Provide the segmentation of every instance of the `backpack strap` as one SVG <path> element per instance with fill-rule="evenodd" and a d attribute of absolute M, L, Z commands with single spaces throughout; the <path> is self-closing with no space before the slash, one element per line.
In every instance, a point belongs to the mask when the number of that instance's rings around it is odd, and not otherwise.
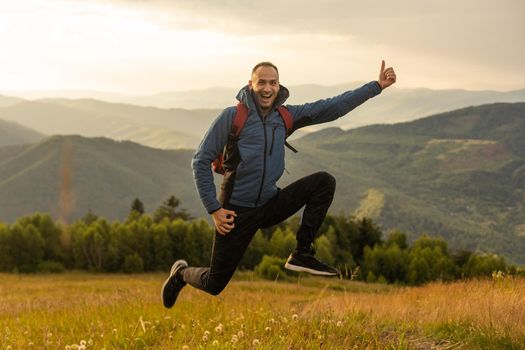
<path fill-rule="evenodd" d="M 286 128 L 286 137 L 290 136 L 293 131 L 293 119 L 290 113 L 287 108 L 283 106 L 278 106 L 278 111 L 281 117 L 282 118 Z"/>
<path fill-rule="evenodd" d="M 233 125 L 232 123 L 231 133 L 234 137 L 238 138 L 243 128 L 248 116 L 248 109 L 246 105 L 240 102 L 239 102 L 236 107 L 236 115 L 234 116 Z"/>
<path fill-rule="evenodd" d="M 278 106 L 278 111 L 281 117 L 282 118 L 286 128 L 286 138 L 290 136 L 293 132 L 293 120 L 292 116 L 286 107 L 282 106 Z M 285 140 L 285 146 L 291 150 L 295 153 L 299 152 Z"/>

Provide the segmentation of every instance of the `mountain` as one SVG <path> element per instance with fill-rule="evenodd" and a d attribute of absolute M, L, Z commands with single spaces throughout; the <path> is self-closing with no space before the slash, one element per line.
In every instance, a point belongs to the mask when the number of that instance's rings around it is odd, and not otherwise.
<path fill-rule="evenodd" d="M 128 96 L 90 91 L 59 91 L 26 93 L 23 97 L 30 98 L 49 96 L 56 97 L 38 100 L 46 103 L 57 104 L 92 113 L 95 120 L 100 112 L 112 119 L 116 114 L 139 128 L 144 127 L 163 128 L 187 134 L 194 137 L 193 143 L 189 141 L 178 142 L 186 147 L 195 147 L 205 131 L 221 110 L 236 103 L 235 97 L 241 86 L 235 88 L 217 87 L 198 90 L 177 91 L 141 96 Z M 525 102 L 525 89 L 505 92 L 493 91 L 475 91 L 456 89 L 399 88 L 394 86 L 357 108 L 346 116 L 332 123 L 313 126 L 302 130 L 302 134 L 334 126 L 347 129 L 376 124 L 391 124 L 408 121 L 435 114 L 466 107 L 499 102 L 513 103 L 518 102 Z M 364 82 L 353 82 L 344 84 L 326 86 L 313 84 L 289 86 L 290 96 L 287 103 L 300 104 L 338 95 L 348 90 L 352 90 L 364 84 Z M 73 133 L 89 136 L 104 136 L 116 139 L 126 139 L 131 133 L 119 134 L 118 130 L 113 134 L 102 133 L 86 134 L 78 130 L 71 130 L 64 134 Z M 149 146 L 158 147 L 134 134 L 132 140 Z M 39 130 L 36 126 L 29 124 L 24 125 Z M 55 98 L 58 96 L 67 97 L 76 99 Z M 91 99 L 79 99 L 79 97 L 91 97 Z M 169 144 L 167 139 L 160 144 Z M 154 136 L 159 130 L 152 130 Z M 0 97 L 0 107 L 4 106 Z M 171 122 L 177 120 L 176 126 Z M 181 124 L 185 120 L 190 123 Z M 292 137 L 298 138 L 299 134 Z"/>
<path fill-rule="evenodd" d="M 336 128 L 326 129 L 295 141 L 294 145 L 300 152 L 287 158 L 287 169 L 294 178 L 319 169 L 327 169 L 338 179 L 338 188 L 332 209 L 373 217 L 386 229 L 398 228 L 411 233 L 411 239 L 424 232 L 442 235 L 455 247 L 501 252 L 519 263 L 525 263 L 525 136 L 525 103 L 495 104 L 466 108 L 405 123 L 370 126 L 346 131 Z M 283 184 L 292 181 L 291 176 L 286 176 Z"/>
<path fill-rule="evenodd" d="M 0 147 L 10 145 L 33 143 L 40 140 L 46 136 L 33 130 L 16 123 L 7 121 L 0 119 Z"/>
<path fill-rule="evenodd" d="M 499 103 L 470 107 L 394 125 L 375 125 L 345 131 L 339 128 L 329 128 L 307 135 L 293 142 L 299 153 L 287 153 L 286 171 L 279 183 L 281 187 L 305 175 L 321 170 L 329 171 L 337 178 L 337 189 L 331 211 L 371 217 L 387 231 L 398 228 L 408 233 L 410 240 L 423 233 L 445 236 L 453 250 L 462 248 L 501 253 L 514 262 L 525 264 L 525 126 L 525 103 Z M 86 214 L 89 208 L 108 219 L 125 218 L 134 197 L 139 197 L 145 204 L 147 212 L 152 212 L 161 202 L 173 193 L 194 216 L 206 216 L 193 185 L 190 163 L 193 150 L 170 151 L 150 148 L 130 142 L 118 142 L 102 138 L 93 139 L 76 136 L 55 136 L 32 145 L 0 147 L 0 220 L 11 222 L 22 215 L 40 210 L 71 221 Z"/>
<path fill-rule="evenodd" d="M 185 148 L 195 148 L 211 122 L 217 115 L 219 111 L 207 110 L 197 110 L 191 111 L 180 109 L 173 109 L 165 110 L 157 108 L 126 105 L 86 99 L 77 100 L 57 99 L 47 99 L 36 101 L 24 101 L 8 107 L 0 108 L 0 118 L 17 122 L 47 134 L 78 134 L 91 137 L 106 137 L 118 140 L 131 140 L 148 146 L 166 149 Z"/>
<path fill-rule="evenodd" d="M 7 107 L 18 103 L 23 101 L 23 99 L 15 97 L 0 95 L 0 107 Z"/>
<path fill-rule="evenodd" d="M 34 145 L 0 147 L 0 220 L 10 222 L 23 215 L 38 211 L 51 213 L 55 218 L 60 218 L 70 221 L 84 216 L 89 209 L 109 219 L 121 219 L 127 216 L 133 199 L 139 197 L 143 202 L 147 211 L 153 212 L 163 201 L 173 194 L 177 196 L 186 207 L 190 207 L 195 215 L 204 215 L 193 184 L 190 160 L 193 152 L 188 150 L 158 150 L 127 141 L 119 142 L 103 138 L 86 138 L 78 136 L 53 136 Z"/>

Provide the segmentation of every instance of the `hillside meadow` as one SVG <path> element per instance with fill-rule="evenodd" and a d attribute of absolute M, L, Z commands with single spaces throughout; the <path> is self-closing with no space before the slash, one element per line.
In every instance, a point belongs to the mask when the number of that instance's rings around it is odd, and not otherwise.
<path fill-rule="evenodd" d="M 257 280 L 253 274 L 245 272 L 236 275 L 233 281 L 219 297 L 213 297 L 190 287 L 183 290 L 175 307 L 169 310 L 163 309 L 160 299 L 160 288 L 166 276 L 162 274 L 119 275 L 115 274 L 92 274 L 71 272 L 64 274 L 31 275 L 15 274 L 0 274 L 0 349 L 288 349 L 525 349 L 525 280 L 496 275 L 491 279 L 429 284 L 421 287 L 400 287 L 341 280 L 300 276 L 287 282 Z"/>

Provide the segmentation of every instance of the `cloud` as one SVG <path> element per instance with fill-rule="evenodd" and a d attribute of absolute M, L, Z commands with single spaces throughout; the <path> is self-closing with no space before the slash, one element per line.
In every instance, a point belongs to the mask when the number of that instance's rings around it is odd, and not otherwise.
<path fill-rule="evenodd" d="M 150 16 L 161 15 L 155 18 L 160 24 L 179 29 L 221 31 L 230 35 L 272 37 L 302 35 L 320 35 L 357 40 L 366 45 L 383 45 L 387 47 L 434 55 L 438 57 L 454 57 L 464 62 L 471 60 L 483 65 L 503 65 L 518 68 L 525 59 L 525 45 L 521 45 L 525 31 L 525 22 L 521 18 L 525 10 L 525 2 L 518 0 L 499 1 L 479 0 L 453 1 L 449 0 L 433 1 L 408 0 L 400 2 L 385 0 L 370 2 L 361 2 L 338 0 L 317 1 L 313 0 L 261 1 L 213 0 L 177 0 L 138 1 L 114 0 L 118 3 L 148 11 Z"/>

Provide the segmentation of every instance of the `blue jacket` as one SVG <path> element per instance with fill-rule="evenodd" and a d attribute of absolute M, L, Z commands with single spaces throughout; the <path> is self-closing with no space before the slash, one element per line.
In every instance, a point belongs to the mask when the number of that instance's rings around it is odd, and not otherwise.
<path fill-rule="evenodd" d="M 280 86 L 279 94 L 275 101 L 273 111 L 264 117 L 260 115 L 256 103 L 247 85 L 238 92 L 237 99 L 248 107 L 248 117 L 237 142 L 239 160 L 233 175 L 228 202 L 234 205 L 246 207 L 259 207 L 275 196 L 278 190 L 276 184 L 284 170 L 285 156 L 284 149 L 286 129 L 283 121 L 276 109 L 289 97 L 289 92 L 284 86 Z M 228 107 L 220 113 L 203 138 L 192 160 L 192 165 L 196 186 L 202 202 L 207 211 L 211 213 L 218 209 L 222 206 L 217 198 L 211 164 L 223 150 L 226 145 L 236 111 L 236 107 Z M 285 105 L 293 117 L 294 123 L 293 129 L 332 121 L 343 116 L 370 98 L 379 94 L 382 90 L 376 81 L 372 81 L 355 90 L 346 92 L 338 96 L 300 105 Z"/>

